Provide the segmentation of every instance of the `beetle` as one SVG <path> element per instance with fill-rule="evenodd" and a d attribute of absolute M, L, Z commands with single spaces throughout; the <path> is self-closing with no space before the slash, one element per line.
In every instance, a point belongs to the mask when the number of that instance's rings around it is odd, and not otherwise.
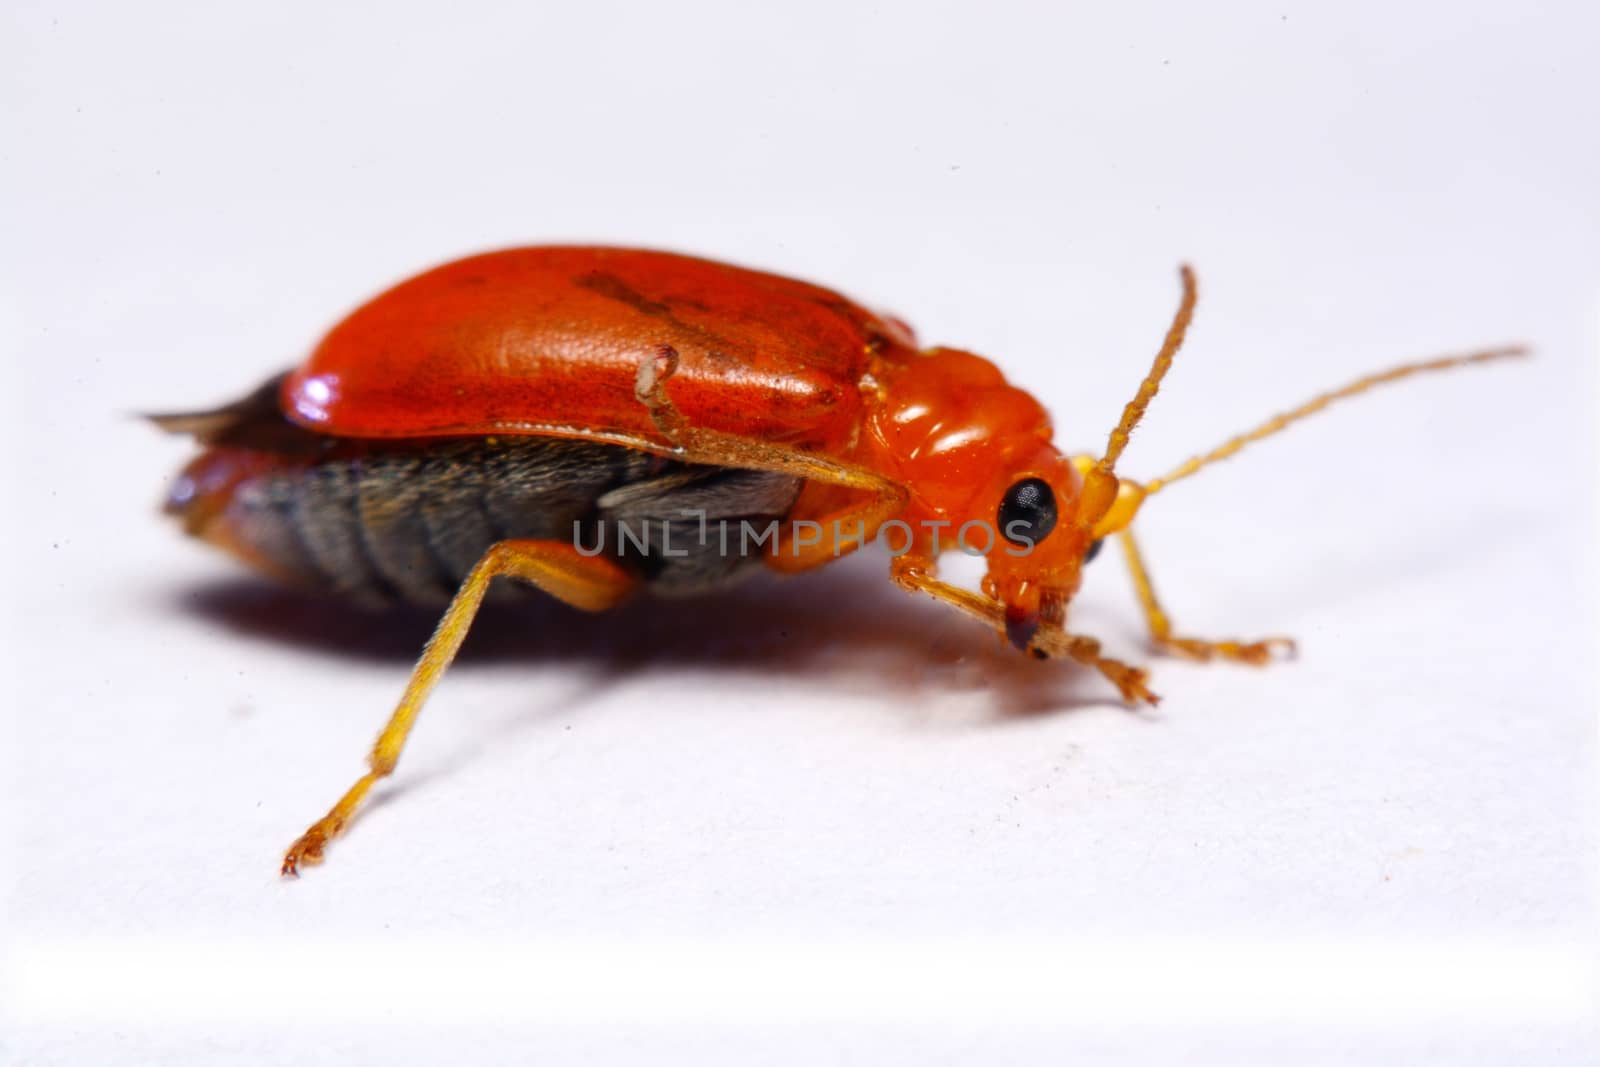
<path fill-rule="evenodd" d="M 1098 640 L 1067 629 L 1067 608 L 1103 538 L 1117 537 L 1156 649 L 1195 659 L 1263 664 L 1295 648 L 1290 639 L 1207 640 L 1177 633 L 1156 596 L 1130 526 L 1149 496 L 1338 400 L 1411 375 L 1522 354 L 1515 346 L 1397 366 L 1320 395 L 1146 483 L 1117 475 L 1115 466 L 1185 338 L 1198 298 L 1193 270 L 1181 267 L 1182 300 L 1152 364 L 1097 457 L 1059 452 L 1045 408 L 985 358 L 956 348 L 920 348 L 910 328 L 821 286 L 704 259 L 628 248 L 546 246 L 509 249 L 450 262 L 394 286 L 337 323 L 302 364 L 233 404 L 201 413 L 151 416 L 165 430 L 192 435 L 204 447 L 174 481 L 165 506 L 190 532 L 274 576 L 371 601 L 445 602 L 444 613 L 357 782 L 285 852 L 284 875 L 319 861 L 377 781 L 392 773 L 418 712 L 452 660 L 494 578 L 513 577 L 584 611 L 604 611 L 639 589 L 687 596 L 705 591 L 760 566 L 783 572 L 809 571 L 880 537 L 891 545 L 891 580 L 975 618 L 1017 649 L 1038 658 L 1066 657 L 1101 672 L 1127 702 L 1156 702 L 1145 670 L 1103 655 Z M 986 573 L 977 592 L 940 580 L 937 557 L 982 536 Z"/>

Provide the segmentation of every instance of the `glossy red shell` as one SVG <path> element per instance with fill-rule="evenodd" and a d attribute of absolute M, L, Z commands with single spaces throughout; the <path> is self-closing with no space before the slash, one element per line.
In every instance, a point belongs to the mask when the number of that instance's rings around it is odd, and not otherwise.
<path fill-rule="evenodd" d="M 634 396 L 635 376 L 641 360 L 671 345 L 681 359 L 667 393 L 692 424 L 749 438 L 830 452 L 849 448 L 863 415 L 862 379 L 875 356 L 910 359 L 912 339 L 905 328 L 829 290 L 783 277 L 668 253 L 593 247 L 534 247 L 501 251 L 452 262 L 403 282 L 364 305 L 332 329 L 308 359 L 283 382 L 282 405 L 291 419 L 316 431 L 353 438 L 524 433 L 660 441 L 648 413 Z"/>

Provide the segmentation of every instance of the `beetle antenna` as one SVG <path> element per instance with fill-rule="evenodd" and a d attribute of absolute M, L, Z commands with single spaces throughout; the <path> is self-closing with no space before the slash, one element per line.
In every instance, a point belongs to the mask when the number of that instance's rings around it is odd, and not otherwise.
<path fill-rule="evenodd" d="M 1211 451 L 1190 459 L 1166 475 L 1148 482 L 1144 487 L 1146 497 L 1175 482 L 1190 476 L 1208 465 L 1230 457 L 1252 443 L 1282 431 L 1289 426 L 1322 410 L 1337 401 L 1358 395 L 1376 387 L 1422 373 L 1442 371 L 1484 362 L 1528 355 L 1528 349 L 1522 346 L 1506 346 L 1462 355 L 1450 356 L 1404 364 L 1360 378 L 1340 388 L 1325 392 L 1291 410 L 1275 416 L 1254 429 L 1232 438 Z"/>
<path fill-rule="evenodd" d="M 1096 466 L 1103 473 L 1110 474 L 1128 443 L 1133 430 L 1143 416 L 1182 344 L 1192 320 L 1197 300 L 1196 280 L 1192 267 L 1182 263 L 1180 270 L 1183 292 L 1180 304 L 1159 351 L 1133 399 L 1126 405 L 1120 421 L 1110 435 L 1105 453 Z"/>

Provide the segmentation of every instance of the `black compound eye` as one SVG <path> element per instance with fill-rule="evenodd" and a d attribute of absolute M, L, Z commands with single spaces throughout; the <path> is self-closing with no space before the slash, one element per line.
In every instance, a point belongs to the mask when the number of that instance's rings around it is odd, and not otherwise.
<path fill-rule="evenodd" d="M 1026 547 L 1042 541 L 1054 528 L 1058 518 L 1056 500 L 1048 483 L 1038 478 L 1027 478 L 1016 483 L 1008 489 L 999 507 L 998 522 L 1002 536 L 1013 544 Z"/>

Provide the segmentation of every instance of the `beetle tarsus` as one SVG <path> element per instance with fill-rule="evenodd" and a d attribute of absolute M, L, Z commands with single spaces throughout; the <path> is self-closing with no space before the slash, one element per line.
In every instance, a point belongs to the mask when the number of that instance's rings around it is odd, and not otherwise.
<path fill-rule="evenodd" d="M 1248 642 L 1231 640 L 1211 641 L 1191 638 L 1167 636 L 1154 640 L 1156 649 L 1198 662 L 1206 662 L 1218 659 L 1254 666 L 1266 666 L 1274 662 L 1295 659 L 1298 653 L 1296 642 L 1291 638 L 1279 636 Z"/>
<path fill-rule="evenodd" d="M 1149 673 L 1145 669 L 1128 665 L 1116 660 L 1099 658 L 1093 664 L 1118 690 L 1124 702 L 1131 706 L 1146 703 L 1152 706 L 1158 705 L 1161 699 L 1148 688 Z"/>
<path fill-rule="evenodd" d="M 1127 668 L 1129 675 L 1119 686 L 1125 700 L 1131 704 L 1146 703 L 1153 707 L 1159 705 L 1161 698 L 1147 687 L 1148 672 L 1139 668 Z"/>
<path fill-rule="evenodd" d="M 299 878 L 301 866 L 312 866 L 323 862 L 327 836 L 321 831 L 320 824 L 310 829 L 293 843 L 285 853 L 280 872 L 283 877 Z"/>

